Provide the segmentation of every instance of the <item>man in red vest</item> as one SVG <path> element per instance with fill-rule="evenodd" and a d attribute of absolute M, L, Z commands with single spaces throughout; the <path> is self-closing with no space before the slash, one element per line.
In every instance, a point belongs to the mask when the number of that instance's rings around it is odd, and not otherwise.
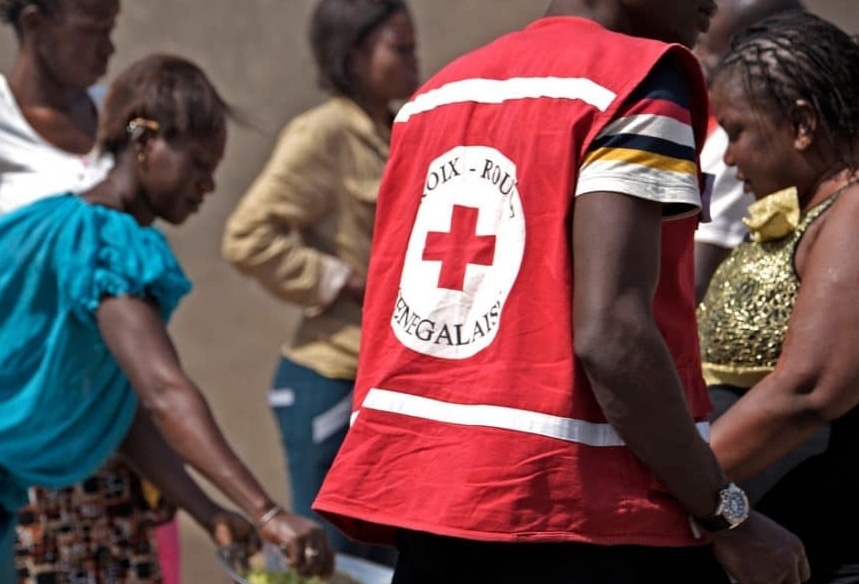
<path fill-rule="evenodd" d="M 453 62 L 429 80 L 399 112 L 394 125 L 390 160 L 380 188 L 351 429 L 313 507 L 355 540 L 397 546 L 401 553 L 393 584 L 475 583 L 725 583 L 726 571 L 743 584 L 799 583 L 809 577 L 802 546 L 793 535 L 750 509 L 744 493 L 727 479 L 707 443 L 710 404 L 701 374 L 694 306 L 693 236 L 706 183 L 696 162 L 707 128 L 707 92 L 698 62 L 688 50 L 716 10 L 714 0 L 553 0 L 545 17 Z"/>

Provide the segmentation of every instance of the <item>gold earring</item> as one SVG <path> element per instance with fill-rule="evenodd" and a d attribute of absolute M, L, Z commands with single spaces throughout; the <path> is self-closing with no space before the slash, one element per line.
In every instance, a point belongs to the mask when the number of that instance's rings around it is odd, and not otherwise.
<path fill-rule="evenodd" d="M 145 154 L 142 152 L 138 152 L 137 155 L 137 160 L 142 163 L 143 162 L 145 161 Z"/>

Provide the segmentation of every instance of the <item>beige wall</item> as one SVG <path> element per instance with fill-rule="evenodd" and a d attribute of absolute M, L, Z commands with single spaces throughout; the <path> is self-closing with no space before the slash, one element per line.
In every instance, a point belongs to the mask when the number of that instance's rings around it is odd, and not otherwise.
<path fill-rule="evenodd" d="M 118 49 L 112 72 L 150 51 L 170 51 L 188 56 L 202 64 L 227 98 L 249 116 L 257 129 L 233 128 L 226 157 L 218 176 L 218 189 L 199 216 L 181 230 L 169 234 L 196 287 L 171 326 L 186 365 L 206 392 L 235 447 L 279 499 L 285 499 L 287 492 L 277 434 L 264 402 L 264 394 L 279 344 L 288 333 L 296 315 L 292 310 L 270 300 L 254 286 L 236 275 L 221 259 L 218 250 L 221 228 L 230 209 L 264 162 L 279 129 L 290 117 L 319 100 L 303 30 L 312 0 L 125 0 L 116 38 Z M 459 54 L 538 15 L 545 2 L 537 0 L 411 0 L 418 26 L 424 73 L 429 73 Z M 212 549 L 198 528 L 183 521 L 186 583 L 223 582 L 212 561 Z M 808 4 L 850 31 L 859 31 L 859 9 L 843 8 L 854 3 L 843 0 L 816 0 Z M 0 71 L 7 71 L 15 46 L 9 29 L 0 32 Z"/>

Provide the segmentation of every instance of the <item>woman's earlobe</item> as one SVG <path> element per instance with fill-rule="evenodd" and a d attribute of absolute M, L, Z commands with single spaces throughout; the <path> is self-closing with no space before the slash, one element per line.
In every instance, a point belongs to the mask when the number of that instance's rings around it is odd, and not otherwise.
<path fill-rule="evenodd" d="M 139 163 L 143 163 L 146 159 L 146 155 L 145 151 L 146 147 L 146 140 L 141 136 L 136 139 L 132 139 L 130 146 L 134 149 L 135 158 Z"/>
<path fill-rule="evenodd" d="M 814 108 L 806 99 L 799 99 L 794 105 L 793 114 L 794 130 L 795 132 L 794 145 L 797 150 L 802 151 L 806 150 L 812 145 L 817 125 L 817 116 Z"/>
<path fill-rule="evenodd" d="M 794 143 L 795 148 L 800 151 L 804 151 L 809 148 L 813 141 L 811 134 L 806 126 L 798 126 Z"/>

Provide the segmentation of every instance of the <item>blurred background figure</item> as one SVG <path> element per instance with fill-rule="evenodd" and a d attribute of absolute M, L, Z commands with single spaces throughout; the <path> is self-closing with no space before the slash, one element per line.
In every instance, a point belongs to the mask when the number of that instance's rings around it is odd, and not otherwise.
<path fill-rule="evenodd" d="M 48 195 L 86 190 L 104 177 L 113 160 L 94 146 L 103 89 L 95 84 L 105 75 L 115 48 L 111 38 L 120 8 L 119 0 L 0 0 L 0 18 L 12 26 L 19 45 L 8 77 L 0 75 L 0 215 Z M 18 547 L 19 559 L 25 567 L 24 583 L 34 582 L 35 574 L 57 573 L 60 565 L 79 574 L 105 569 L 120 572 L 119 566 L 134 564 L 147 574 L 146 581 L 168 584 L 178 584 L 180 572 L 177 527 L 171 508 L 150 489 L 146 489 L 136 475 L 120 462 L 112 461 L 84 483 L 62 491 L 32 489 L 28 506 L 22 510 Z M 113 550 L 94 559 L 92 551 L 73 550 L 67 544 L 86 532 L 94 542 L 92 547 Z M 76 519 L 59 522 L 50 516 L 61 515 Z M 156 560 L 156 551 L 161 551 L 161 563 Z M 144 495 L 152 492 L 149 503 Z"/>
<path fill-rule="evenodd" d="M 114 49 L 111 37 L 119 11 L 119 0 L 0 0 L 1 17 L 12 26 L 18 40 L 18 49 L 8 76 L 0 76 L 0 198 L 0 213 L 8 212 L 22 205 L 50 194 L 69 191 L 81 191 L 103 178 L 111 163 L 109 157 L 101 155 L 95 147 L 100 89 L 94 85 L 105 74 Z"/>
<path fill-rule="evenodd" d="M 702 170 L 715 176 L 709 209 L 710 221 L 700 224 L 695 234 L 696 272 L 696 298 L 700 301 L 715 268 L 748 233 L 742 221 L 748 207 L 754 200 L 751 194 L 745 192 L 743 184 L 736 179 L 735 171 L 726 167 L 723 161 L 723 156 L 728 143 L 728 137 L 711 116 L 710 132 L 701 155 Z M 730 44 L 730 39 L 734 34 L 759 20 L 782 11 L 803 8 L 801 0 L 718 0 L 719 8 L 711 23 L 709 31 L 699 37 L 695 52 L 701 62 L 706 78 L 710 82 L 712 71 Z"/>
<path fill-rule="evenodd" d="M 215 188 L 214 174 L 224 154 L 229 108 L 198 66 L 178 57 L 157 55 L 136 62 L 111 83 L 99 127 L 97 148 L 113 157 L 115 163 L 104 179 L 79 195 L 69 193 L 46 197 L 0 217 L 0 456 L 0 576 L 5 583 L 14 581 L 12 558 L 16 508 L 26 500 L 28 487 L 39 485 L 55 488 L 78 482 L 117 450 L 174 503 L 186 509 L 220 546 L 236 542 L 249 554 L 259 548 L 256 534 L 283 549 L 291 566 L 301 575 L 331 575 L 334 557 L 320 525 L 287 512 L 273 501 L 224 438 L 200 389 L 183 370 L 166 324 L 190 285 L 161 231 L 151 226 L 158 219 L 175 226 L 183 225 Z M 94 572 L 78 573 L 61 563 L 56 573 L 35 573 L 35 582 L 151 582 L 150 574 L 131 558 L 129 565 L 99 562 L 115 542 L 91 541 L 101 528 L 96 525 L 76 539 L 61 531 L 73 551 L 93 551 Z M 185 471 L 185 462 L 201 473 L 252 522 L 215 504 Z M 54 509 L 49 520 L 74 525 L 94 510 L 84 503 L 71 518 Z M 105 507 L 120 525 L 126 503 L 115 501 Z M 44 553 L 55 554 L 57 541 L 46 540 Z"/>
<path fill-rule="evenodd" d="M 409 97 L 419 84 L 415 32 L 409 9 L 401 0 L 320 0 L 316 5 L 309 25 L 309 37 L 318 71 L 319 86 L 331 96 L 322 104 L 296 117 L 282 132 L 270 160 L 240 202 L 226 225 L 222 253 L 239 271 L 255 280 L 276 297 L 302 307 L 304 316 L 293 341 L 284 345 L 268 398 L 279 425 L 288 465 L 293 511 L 306 516 L 348 428 L 359 345 L 361 311 L 375 215 L 377 191 L 388 156 L 394 102 Z M 392 565 L 394 551 L 352 543 L 336 530 L 328 530 L 336 550 Z"/>
<path fill-rule="evenodd" d="M 771 17 L 737 34 L 712 78 L 713 111 L 729 137 L 725 160 L 755 199 L 746 222 L 753 240 L 741 242 L 717 269 L 698 311 L 704 372 L 715 404 L 732 404 L 713 424 L 710 443 L 731 479 L 756 485 L 757 508 L 799 536 L 807 548 L 813 584 L 859 584 L 859 545 L 852 528 L 859 522 L 859 341 L 859 258 L 856 253 L 859 230 L 859 47 L 855 39 L 829 22 L 802 11 L 788 11 Z M 776 462 L 782 466 L 761 490 L 762 471 L 769 473 Z"/>

